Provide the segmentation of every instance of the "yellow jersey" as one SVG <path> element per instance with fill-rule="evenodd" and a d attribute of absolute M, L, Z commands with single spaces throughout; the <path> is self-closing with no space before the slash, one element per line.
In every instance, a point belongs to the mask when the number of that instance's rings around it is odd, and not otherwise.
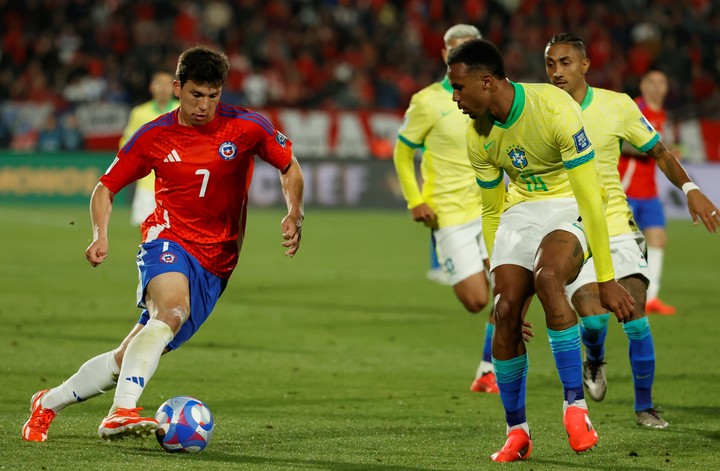
<path fill-rule="evenodd" d="M 443 81 L 432 84 L 413 95 L 400 129 L 394 155 L 394 162 L 403 194 L 410 209 L 426 202 L 436 214 L 439 227 L 463 224 L 480 217 L 482 211 L 480 190 L 474 180 L 472 168 L 468 159 L 465 129 L 469 120 L 452 100 L 452 89 L 446 76 Z M 414 149 L 422 150 L 421 173 L 423 183 L 420 191 L 416 177 L 414 161 Z"/>
<path fill-rule="evenodd" d="M 580 107 L 566 92 L 550 84 L 522 84 L 510 82 L 515 92 L 509 116 L 503 124 L 487 114 L 471 121 L 467 128 L 468 154 L 482 192 L 483 206 L 483 230 L 487 248 L 492 250 L 501 212 L 521 202 L 557 198 L 576 198 L 591 252 L 594 258 L 597 278 L 601 283 L 615 278 L 610 256 L 608 231 L 602 200 L 603 191 L 594 160 L 594 149 L 584 130 L 584 124 Z M 509 181 L 507 191 L 503 183 L 505 174 Z"/>
<path fill-rule="evenodd" d="M 141 104 L 135 107 L 131 110 L 128 122 L 124 130 L 119 143 L 120 149 L 141 126 L 153 120 L 161 115 L 171 111 L 179 106 L 179 101 L 175 99 L 169 101 L 167 105 L 162 109 L 158 106 L 156 102 L 152 100 Z M 152 172 L 137 182 L 138 187 L 150 190 L 154 190 L 154 173 Z"/>
<path fill-rule="evenodd" d="M 642 152 L 650 150 L 660 139 L 660 135 L 645 118 L 635 102 L 626 94 L 588 86 L 586 95 L 581 105 L 586 130 L 595 150 L 596 161 L 602 182 L 608 194 L 608 203 L 606 211 L 609 235 L 613 236 L 638 231 L 624 191 L 618 169 L 618 164 L 623 141 L 626 141 Z"/>

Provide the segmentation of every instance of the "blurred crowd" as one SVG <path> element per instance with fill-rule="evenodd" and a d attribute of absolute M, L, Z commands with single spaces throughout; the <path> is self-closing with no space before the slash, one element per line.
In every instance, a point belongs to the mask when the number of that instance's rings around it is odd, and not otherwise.
<path fill-rule="evenodd" d="M 713 0 L 328 0 L 145 0 L 0 0 L 0 101 L 51 102 L 58 110 L 71 109 L 76 104 L 99 101 L 120 102 L 134 105 L 148 99 L 147 83 L 152 72 L 161 69 L 173 71 L 179 51 L 194 44 L 205 44 L 223 49 L 231 59 L 231 73 L 224 91 L 224 101 L 256 108 L 272 106 L 349 109 L 404 109 L 412 93 L 443 76 L 445 68 L 440 55 L 444 30 L 456 23 L 474 24 L 505 53 L 509 78 L 524 81 L 545 81 L 543 50 L 548 39 L 555 33 L 569 31 L 584 37 L 593 64 L 588 83 L 636 95 L 639 76 L 650 67 L 659 67 L 669 75 L 672 84 L 667 106 L 681 115 L 710 115 L 718 112 L 720 73 L 720 4 Z"/>

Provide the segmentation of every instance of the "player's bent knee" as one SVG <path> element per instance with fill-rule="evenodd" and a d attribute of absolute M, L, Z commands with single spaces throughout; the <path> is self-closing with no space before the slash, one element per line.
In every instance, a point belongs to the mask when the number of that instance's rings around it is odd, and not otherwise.
<path fill-rule="evenodd" d="M 481 296 L 471 297 L 468 296 L 464 297 L 459 297 L 466 310 L 472 313 L 478 313 L 487 306 L 488 302 L 487 296 L 483 297 Z"/>
<path fill-rule="evenodd" d="M 500 296 L 496 301 L 494 308 L 494 317 L 496 329 L 511 331 L 517 330 L 522 325 L 522 304 L 519 303 Z"/>
<path fill-rule="evenodd" d="M 558 270 L 554 267 L 543 267 L 534 274 L 534 284 L 538 297 L 551 296 L 556 294 L 564 296 L 564 289 L 566 281 L 565 276 Z"/>
<path fill-rule="evenodd" d="M 189 308 L 178 306 L 176 307 L 163 309 L 158 311 L 155 319 L 163 322 L 169 326 L 174 334 L 177 334 L 180 329 L 189 317 Z"/>
<path fill-rule="evenodd" d="M 464 306 L 465 306 L 466 310 L 474 314 L 478 313 L 484 309 L 487 304 L 487 302 L 483 302 L 475 301 L 473 302 L 463 302 Z"/>
<path fill-rule="evenodd" d="M 453 287 L 457 298 L 461 301 L 466 310 L 472 313 L 478 313 L 488 304 L 489 298 L 487 282 L 483 274 L 477 274 L 460 282 Z"/>

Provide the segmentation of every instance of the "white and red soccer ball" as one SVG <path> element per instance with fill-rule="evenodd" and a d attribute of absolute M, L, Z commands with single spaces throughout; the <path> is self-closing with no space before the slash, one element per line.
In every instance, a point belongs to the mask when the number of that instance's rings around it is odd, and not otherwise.
<path fill-rule="evenodd" d="M 160 406 L 155 416 L 159 426 L 156 432 L 156 437 L 161 446 L 168 452 L 185 452 L 196 453 L 202 451 L 210 442 L 213 434 L 214 424 L 214 418 L 207 406 L 197 399 L 189 396 L 178 396 L 168 400 Z"/>

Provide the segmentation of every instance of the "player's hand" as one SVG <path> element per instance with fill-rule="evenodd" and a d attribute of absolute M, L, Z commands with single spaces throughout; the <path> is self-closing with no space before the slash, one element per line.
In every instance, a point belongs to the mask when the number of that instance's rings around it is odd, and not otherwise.
<path fill-rule="evenodd" d="M 434 212 L 430 206 L 425 203 L 421 203 L 421 204 L 412 208 L 411 211 L 413 219 L 418 222 L 423 222 L 425 226 L 435 229 L 437 228 L 437 220 L 436 216 Z"/>
<path fill-rule="evenodd" d="M 302 223 L 305 217 L 301 214 L 288 214 L 282 221 L 282 236 L 285 241 L 281 244 L 288 249 L 285 253 L 286 256 L 293 257 L 299 249 L 302 230 Z"/>
<path fill-rule="evenodd" d="M 523 321 L 523 326 L 522 330 L 523 338 L 524 342 L 530 342 L 533 337 L 534 337 L 534 333 L 532 329 L 533 328 L 533 324 L 527 321 Z"/>
<path fill-rule="evenodd" d="M 688 209 L 696 227 L 698 224 L 698 220 L 701 220 L 709 232 L 716 233 L 720 227 L 720 211 L 700 190 L 690 190 L 687 196 Z"/>
<path fill-rule="evenodd" d="M 106 257 L 108 252 L 108 240 L 104 238 L 100 238 L 93 241 L 89 247 L 85 250 L 85 256 L 91 266 L 96 267 L 102 263 Z"/>
<path fill-rule="evenodd" d="M 634 306 L 635 302 L 633 298 L 625 288 L 620 285 L 616 280 L 605 281 L 598 284 L 601 305 L 606 309 L 614 313 L 619 322 L 624 322 L 630 319 L 634 311 Z"/>

